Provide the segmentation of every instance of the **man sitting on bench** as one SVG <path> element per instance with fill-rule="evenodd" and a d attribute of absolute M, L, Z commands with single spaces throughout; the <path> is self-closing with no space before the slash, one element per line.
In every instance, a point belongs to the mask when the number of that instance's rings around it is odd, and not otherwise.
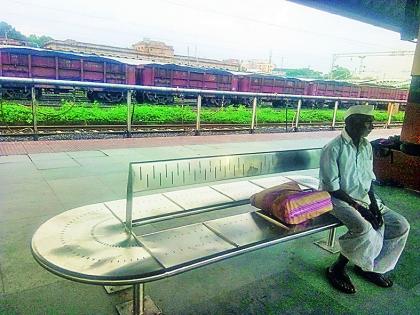
<path fill-rule="evenodd" d="M 327 277 L 332 286 L 345 293 L 356 293 L 355 288 L 345 269 L 349 261 L 355 265 L 355 272 L 370 281 L 381 287 L 391 287 L 393 282 L 384 274 L 394 268 L 404 248 L 409 232 L 409 224 L 403 216 L 391 210 L 375 199 L 371 181 L 375 179 L 373 171 L 373 159 L 372 148 L 366 137 L 373 128 L 373 106 L 367 105 L 357 105 L 349 108 L 345 114 L 345 128 L 342 133 L 324 147 L 321 154 L 320 171 L 320 188 L 327 191 L 331 194 L 334 208 L 332 212 L 348 229 L 347 233 L 338 238 L 341 252 L 337 261 L 327 269 Z"/>

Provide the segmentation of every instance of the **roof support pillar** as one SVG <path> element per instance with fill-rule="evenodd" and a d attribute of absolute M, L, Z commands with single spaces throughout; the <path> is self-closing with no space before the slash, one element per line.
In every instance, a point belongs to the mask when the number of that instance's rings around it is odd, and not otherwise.
<path fill-rule="evenodd" d="M 405 115 L 404 121 L 401 134 L 401 140 L 406 143 L 420 146 L 420 39 L 420 27 L 419 32 L 413 63 L 412 72 L 412 78 Z"/>

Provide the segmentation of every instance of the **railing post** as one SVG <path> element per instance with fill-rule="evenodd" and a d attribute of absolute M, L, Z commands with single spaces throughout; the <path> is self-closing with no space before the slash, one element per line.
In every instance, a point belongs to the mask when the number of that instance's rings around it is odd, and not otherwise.
<path fill-rule="evenodd" d="M 254 97 L 253 100 L 252 112 L 251 123 L 250 134 L 254 133 L 255 129 L 256 121 L 257 101 L 257 97 Z"/>
<path fill-rule="evenodd" d="M 201 110 L 202 96 L 200 95 L 198 95 L 197 100 L 197 109 L 196 126 L 195 135 L 199 135 L 200 133 L 200 116 Z"/>
<path fill-rule="evenodd" d="M 302 99 L 299 99 L 298 101 L 297 108 L 296 119 L 295 124 L 294 131 L 298 131 L 299 120 L 301 108 L 302 103 Z"/>
<path fill-rule="evenodd" d="M 391 124 L 393 109 L 394 111 L 394 103 L 389 103 L 388 106 L 388 118 L 386 123 L 384 127 L 385 129 L 389 128 L 390 122 Z"/>
<path fill-rule="evenodd" d="M 127 90 L 127 130 L 126 134 L 127 138 L 131 138 L 132 128 L 132 92 L 131 90 Z"/>
<path fill-rule="evenodd" d="M 35 87 L 31 87 L 31 91 L 32 107 L 33 126 L 33 138 L 34 140 L 38 140 L 38 134 L 37 115 L 37 103 L 36 98 Z"/>
<path fill-rule="evenodd" d="M 129 170 L 127 186 L 126 207 L 126 219 L 125 226 L 127 231 L 131 236 L 132 228 L 132 218 L 133 198 L 133 173 L 132 166 L 130 163 L 129 168 Z"/>
<path fill-rule="evenodd" d="M 337 112 L 338 110 L 339 102 L 340 101 L 336 100 L 334 106 L 333 119 L 331 129 L 333 130 L 335 129 L 336 119 Z"/>

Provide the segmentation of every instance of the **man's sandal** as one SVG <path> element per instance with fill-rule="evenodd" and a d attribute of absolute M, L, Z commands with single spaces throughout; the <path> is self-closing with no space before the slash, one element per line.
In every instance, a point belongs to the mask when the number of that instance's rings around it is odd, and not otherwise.
<path fill-rule="evenodd" d="M 368 272 L 361 269 L 362 268 L 356 265 L 354 268 L 356 274 L 377 285 L 378 286 L 383 287 L 385 288 L 390 287 L 393 285 L 393 281 L 385 275 L 383 274 L 372 272 Z"/>
<path fill-rule="evenodd" d="M 329 281 L 332 286 L 338 290 L 347 294 L 353 294 L 357 291 L 356 290 L 350 278 L 344 270 L 343 273 L 332 272 L 331 267 L 327 267 L 326 274 Z"/>

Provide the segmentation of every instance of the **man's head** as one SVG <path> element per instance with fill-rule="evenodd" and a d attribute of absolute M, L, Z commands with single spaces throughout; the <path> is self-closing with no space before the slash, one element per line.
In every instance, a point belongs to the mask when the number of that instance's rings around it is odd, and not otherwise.
<path fill-rule="evenodd" d="M 346 112 L 344 116 L 346 126 L 346 130 L 347 130 L 350 136 L 359 138 L 366 137 L 372 131 L 373 127 L 373 114 L 374 106 L 370 105 L 356 105 L 349 108 Z"/>

